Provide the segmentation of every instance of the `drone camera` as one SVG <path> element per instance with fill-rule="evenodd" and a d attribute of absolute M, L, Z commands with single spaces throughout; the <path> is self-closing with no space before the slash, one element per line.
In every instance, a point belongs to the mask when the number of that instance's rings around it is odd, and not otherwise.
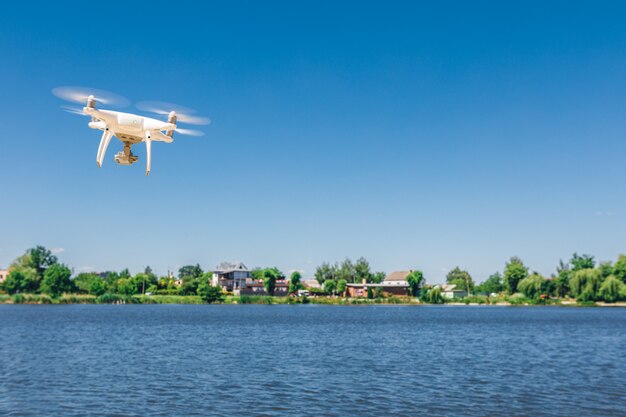
<path fill-rule="evenodd" d="M 123 152 L 119 152 L 115 155 L 114 160 L 117 164 L 124 165 L 130 165 L 136 162 L 137 162 L 138 158 L 137 156 L 131 153 L 126 153 L 122 151 Z"/>

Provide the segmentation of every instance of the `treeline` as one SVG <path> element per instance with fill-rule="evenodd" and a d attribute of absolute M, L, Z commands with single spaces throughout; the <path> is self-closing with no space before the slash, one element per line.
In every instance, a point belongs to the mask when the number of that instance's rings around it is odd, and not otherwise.
<path fill-rule="evenodd" d="M 598 301 L 613 302 L 626 300 L 626 255 L 620 255 L 615 263 L 609 261 L 597 263 L 594 256 L 573 254 L 569 262 L 560 261 L 554 274 L 546 278 L 536 271 L 531 272 L 519 257 L 513 257 L 506 263 L 502 273 L 496 272 L 478 286 L 469 272 L 457 266 L 446 274 L 446 284 L 455 285 L 456 289 L 466 291 L 468 295 L 479 295 L 488 296 L 494 294 L 499 296 L 522 294 L 528 299 L 536 301 L 546 300 L 550 298 L 572 298 L 579 302 L 593 302 Z M 359 282 L 364 279 L 369 283 L 380 283 L 386 275 L 382 272 L 372 273 L 366 259 L 360 257 L 354 264 L 349 259 L 331 264 L 326 262 L 316 268 L 315 277 L 326 293 L 344 294 L 347 282 Z M 432 303 L 442 303 L 441 288 L 437 285 L 429 285 L 421 271 L 415 269 L 407 278 L 412 296 L 418 296 L 421 301 Z M 381 296 L 374 292 L 369 298 Z"/>
<path fill-rule="evenodd" d="M 211 285 L 212 271 L 203 271 L 199 264 L 182 266 L 179 270 L 177 279 L 170 275 L 163 277 L 157 277 L 148 265 L 143 272 L 132 275 L 127 268 L 119 272 L 111 271 L 100 273 L 81 273 L 73 277 L 69 267 L 59 262 L 57 257 L 42 245 L 28 250 L 11 263 L 6 280 L 0 284 L 0 291 L 10 294 L 46 294 L 52 297 L 57 297 L 63 294 L 85 294 L 114 299 L 118 296 L 127 297 L 144 294 L 171 296 L 176 295 L 186 296 L 197 295 L 207 302 L 221 301 L 225 295 L 220 287 Z M 273 295 L 277 280 L 285 280 L 285 275 L 276 267 L 258 268 L 251 271 L 252 278 L 262 280 L 267 294 Z M 294 293 L 303 288 L 300 273 L 296 271 L 291 274 L 289 284 L 289 292 Z"/>
<path fill-rule="evenodd" d="M 24 254 L 13 261 L 9 268 L 9 272 L 4 282 L 0 283 L 0 290 L 8 294 L 46 294 L 55 298 L 63 294 L 87 294 L 96 296 L 113 295 L 131 296 L 142 294 L 177 295 L 198 295 L 207 302 L 219 301 L 222 297 L 221 288 L 211 286 L 211 273 L 204 273 L 199 265 L 190 265 L 180 268 L 178 280 L 171 276 L 157 278 L 148 265 L 143 272 L 132 275 L 127 268 L 120 272 L 108 271 L 100 274 L 90 273 L 81 273 L 72 278 L 72 272 L 68 266 L 58 262 L 58 258 L 42 245 L 27 250 Z"/>
<path fill-rule="evenodd" d="M 128 296 L 144 294 L 167 295 L 197 295 L 207 302 L 221 301 L 224 295 L 221 288 L 211 286 L 212 273 L 203 271 L 199 264 L 180 267 L 177 280 L 173 276 L 157 277 L 148 266 L 141 272 L 133 275 L 126 269 L 119 272 L 111 271 L 99 274 L 81 273 L 73 277 L 69 267 L 59 262 L 56 256 L 43 246 L 38 246 L 27 251 L 11 263 L 7 278 L 0 285 L 0 291 L 9 294 L 45 294 L 54 297 L 64 294 L 84 294 L 102 296 L 106 294 Z M 616 262 L 597 262 L 593 256 L 574 253 L 568 262 L 560 261 L 554 273 L 549 278 L 532 271 L 517 257 L 512 257 L 505 265 L 502 273 L 497 272 L 477 286 L 469 272 L 457 267 L 448 272 L 445 281 L 472 296 L 497 294 L 498 296 L 520 294 L 531 300 L 539 301 L 555 298 L 572 298 L 579 302 L 593 302 L 598 301 L 613 302 L 626 300 L 626 255 L 620 255 Z M 346 295 L 347 284 L 356 282 L 381 283 L 386 273 L 372 271 L 367 260 L 362 257 L 353 262 L 349 259 L 331 264 L 326 262 L 316 268 L 315 277 L 322 287 L 320 295 Z M 441 288 L 436 285 L 428 285 L 422 271 L 414 270 L 407 278 L 411 295 L 423 302 L 440 303 L 444 301 L 441 295 Z M 278 280 L 287 280 L 286 276 L 276 267 L 252 269 L 251 274 L 254 279 L 262 280 L 267 295 L 273 295 Z M 303 289 L 301 273 L 294 271 L 288 278 L 290 294 L 296 294 L 299 289 Z M 369 298 L 382 298 L 382 290 L 376 289 L 367 294 Z"/>

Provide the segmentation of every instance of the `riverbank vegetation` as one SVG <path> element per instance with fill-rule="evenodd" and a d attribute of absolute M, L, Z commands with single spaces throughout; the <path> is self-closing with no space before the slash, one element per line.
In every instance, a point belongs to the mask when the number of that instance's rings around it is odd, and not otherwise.
<path fill-rule="evenodd" d="M 46 248 L 39 246 L 28 250 L 11 264 L 6 279 L 0 283 L 0 303 L 27 304 L 193 304 L 212 303 L 235 304 L 334 304 L 341 305 L 364 304 L 446 304 L 509 305 L 590 305 L 626 302 L 626 255 L 620 255 L 616 262 L 596 262 L 593 256 L 574 254 L 568 262 L 560 261 L 554 274 L 548 278 L 530 270 L 521 259 L 514 257 L 505 263 L 503 271 L 494 273 L 478 285 L 468 271 L 456 266 L 446 275 L 446 284 L 460 292 L 459 296 L 450 296 L 446 286 L 429 284 L 421 271 L 413 270 L 406 278 L 408 289 L 407 296 L 389 295 L 379 286 L 368 287 L 366 296 L 347 298 L 347 286 L 351 283 L 381 283 L 386 275 L 382 272 L 372 272 L 366 259 L 360 258 L 354 263 L 349 259 L 333 263 L 324 263 L 317 268 L 314 275 L 320 288 L 307 287 L 308 295 L 299 294 L 305 287 L 300 273 L 296 271 L 287 278 L 277 267 L 257 268 L 250 272 L 252 277 L 263 281 L 266 295 L 234 295 L 211 285 L 212 273 L 203 271 L 200 265 L 186 265 L 179 269 L 177 278 L 170 273 L 164 277 L 157 277 L 149 267 L 133 276 L 128 270 L 73 274 L 70 268 L 62 263 Z M 278 280 L 289 280 L 289 297 L 274 297 L 274 289 Z"/>

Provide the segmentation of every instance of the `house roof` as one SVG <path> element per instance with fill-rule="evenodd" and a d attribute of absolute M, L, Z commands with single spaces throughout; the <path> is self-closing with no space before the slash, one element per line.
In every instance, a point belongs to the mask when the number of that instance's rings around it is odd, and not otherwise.
<path fill-rule="evenodd" d="M 221 262 L 216 268 L 214 272 L 227 273 L 227 272 L 240 271 L 244 271 L 248 272 L 249 271 L 247 267 L 241 262 L 233 262 L 235 263 L 227 262 Z"/>
<path fill-rule="evenodd" d="M 407 276 L 413 271 L 395 271 L 386 276 L 383 282 L 396 281 L 406 281 Z"/>
<path fill-rule="evenodd" d="M 448 292 L 465 292 L 464 290 L 456 288 L 457 287 L 456 284 L 443 284 L 440 286 L 441 290 L 441 291 Z"/>
<path fill-rule="evenodd" d="M 311 279 L 313 280 L 303 280 L 302 283 L 304 287 L 309 288 L 314 288 L 318 289 L 322 287 L 321 286 L 317 280 Z"/>

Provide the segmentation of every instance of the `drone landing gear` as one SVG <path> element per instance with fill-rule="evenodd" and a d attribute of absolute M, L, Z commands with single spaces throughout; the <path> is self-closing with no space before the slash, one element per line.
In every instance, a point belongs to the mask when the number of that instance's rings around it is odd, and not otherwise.
<path fill-rule="evenodd" d="M 131 147 L 133 145 L 129 142 L 124 142 L 124 146 L 123 151 L 117 153 L 114 158 L 115 162 L 121 165 L 130 165 L 138 161 L 138 157 L 131 152 Z"/>

